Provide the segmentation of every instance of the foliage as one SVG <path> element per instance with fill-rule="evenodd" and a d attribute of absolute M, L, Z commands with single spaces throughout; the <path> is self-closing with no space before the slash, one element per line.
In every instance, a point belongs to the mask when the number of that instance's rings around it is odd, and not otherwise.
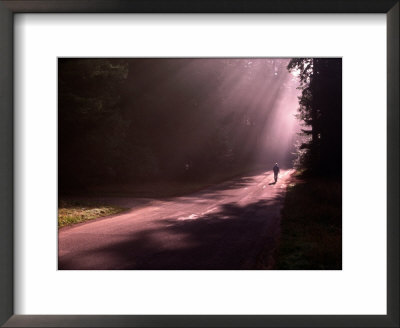
<path fill-rule="evenodd" d="M 202 180 L 209 181 L 231 176 L 237 172 L 243 172 L 255 165 L 254 156 L 260 146 L 256 141 L 262 139 L 269 112 L 259 109 L 273 107 L 274 96 L 278 94 L 284 79 L 289 76 L 286 67 L 287 61 L 267 60 L 263 62 L 244 59 L 150 59 L 59 59 L 59 186 L 61 191 L 89 188 L 96 185 L 133 184 L 163 180 L 186 181 L 190 183 Z M 267 81 L 262 88 L 271 94 L 271 101 L 252 108 L 244 97 L 232 97 L 232 85 L 239 83 L 241 89 L 251 91 L 259 79 Z M 264 75 L 273 78 L 261 79 Z"/>
<path fill-rule="evenodd" d="M 290 72 L 298 74 L 300 85 L 301 95 L 299 98 L 298 118 L 302 121 L 303 127 L 302 131 L 303 143 L 298 147 L 299 151 L 299 156 L 297 160 L 297 164 L 308 169 L 309 173 L 316 175 L 341 176 L 341 149 L 342 138 L 341 133 L 342 103 L 342 63 L 341 59 L 326 58 L 297 58 L 290 61 L 287 68 Z"/>
<path fill-rule="evenodd" d="M 282 213 L 281 226 L 281 234 L 277 256 L 276 269 L 285 270 L 308 270 L 312 269 L 317 270 L 323 269 L 338 270 L 342 269 L 342 219 L 341 206 L 342 202 L 341 193 L 341 183 L 336 180 L 324 179 L 319 178 L 317 179 L 309 179 L 305 182 L 299 180 L 289 186 L 287 192 Z"/>
<path fill-rule="evenodd" d="M 107 216 L 119 213 L 125 210 L 124 208 L 103 204 L 88 201 L 66 200 L 61 200 L 59 204 L 58 213 L 58 227 L 60 228 L 66 226 L 91 220 L 101 217 Z"/>
<path fill-rule="evenodd" d="M 61 188 L 71 185 L 85 185 L 99 178 L 107 180 L 115 176 L 116 168 L 113 163 L 121 157 L 123 149 L 122 145 L 130 122 L 122 118 L 120 103 L 121 95 L 119 91 L 120 86 L 126 78 L 127 72 L 127 65 L 122 62 L 114 62 L 103 59 L 59 59 L 59 118 L 59 183 Z"/>

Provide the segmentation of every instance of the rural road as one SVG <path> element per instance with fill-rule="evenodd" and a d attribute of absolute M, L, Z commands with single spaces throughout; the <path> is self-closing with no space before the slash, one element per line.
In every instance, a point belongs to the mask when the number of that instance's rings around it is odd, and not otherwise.
<path fill-rule="evenodd" d="M 58 239 L 58 269 L 63 270 L 100 270 L 113 269 L 117 270 L 136 269 L 157 270 L 192 269 L 196 270 L 209 269 L 225 270 L 253 269 L 270 267 L 272 263 L 271 257 L 279 231 L 280 212 L 287 183 L 289 182 L 292 170 L 281 170 L 279 181 L 274 185 L 272 171 L 246 176 L 222 183 L 189 195 L 164 199 L 138 199 L 125 197 L 108 199 L 118 205 L 131 208 L 120 214 L 60 229 Z"/>

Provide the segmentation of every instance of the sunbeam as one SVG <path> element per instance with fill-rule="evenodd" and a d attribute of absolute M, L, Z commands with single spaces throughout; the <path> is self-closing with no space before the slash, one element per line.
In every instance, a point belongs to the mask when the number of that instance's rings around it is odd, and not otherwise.
<path fill-rule="evenodd" d="M 78 103 L 76 108 L 88 108 L 83 111 L 92 114 L 80 117 L 72 126 L 67 125 L 73 120 L 68 117 L 75 114 L 70 109 L 61 111 L 64 124 L 60 132 L 60 143 L 64 145 L 62 155 L 65 163 L 82 150 L 80 166 L 66 165 L 65 172 L 74 175 L 77 171 L 96 180 L 99 176 L 115 181 L 115 176 L 125 182 L 133 181 L 186 178 L 201 179 L 227 175 L 257 167 L 270 169 L 275 162 L 290 168 L 298 124 L 295 115 L 298 105 L 298 81 L 287 69 L 289 59 L 258 58 L 149 58 L 145 59 L 92 60 L 65 61 L 61 66 L 61 83 L 67 84 L 73 67 L 83 80 L 71 80 L 71 87 L 77 90 L 80 82 L 83 86 L 76 97 L 61 103 L 61 107 L 87 98 L 84 103 Z M 80 136 L 79 143 L 72 148 L 70 130 L 77 131 Z M 102 66 L 102 73 L 88 72 L 89 78 L 85 78 L 85 69 L 95 69 Z M 87 86 L 93 74 L 97 74 L 96 86 Z M 103 95 L 92 106 L 91 100 L 97 91 Z M 61 96 L 72 98 L 66 88 Z M 102 130 L 108 133 L 98 134 Z"/>

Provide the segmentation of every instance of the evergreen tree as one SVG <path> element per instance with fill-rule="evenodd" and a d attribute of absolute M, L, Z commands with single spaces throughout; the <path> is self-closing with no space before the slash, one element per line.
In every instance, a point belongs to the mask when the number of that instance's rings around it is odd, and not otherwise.
<path fill-rule="evenodd" d="M 341 172 L 342 153 L 342 128 L 341 124 L 342 116 L 342 60 L 335 58 L 297 58 L 291 60 L 288 65 L 288 70 L 298 75 L 300 84 L 301 95 L 299 98 L 299 111 L 298 118 L 303 121 L 304 129 L 302 129 L 302 133 L 306 140 L 300 147 L 301 165 L 313 174 L 319 175 L 340 176 Z"/>

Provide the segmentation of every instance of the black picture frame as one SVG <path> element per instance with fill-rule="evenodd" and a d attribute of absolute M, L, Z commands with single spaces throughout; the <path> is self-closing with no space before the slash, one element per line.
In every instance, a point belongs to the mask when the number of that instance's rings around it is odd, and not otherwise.
<path fill-rule="evenodd" d="M 0 186 L 0 323 L 6 327 L 163 327 L 167 326 L 180 327 L 372 327 L 399 327 L 399 141 L 399 1 L 393 0 L 232 0 L 75 0 L 0 0 Z M 13 22 L 15 13 L 385 13 L 387 17 L 387 248 L 387 315 L 254 315 L 250 316 L 210 315 L 148 315 L 117 316 L 111 315 L 14 315 L 13 296 L 14 273 L 13 268 L 13 215 L 14 171 L 13 152 Z"/>

